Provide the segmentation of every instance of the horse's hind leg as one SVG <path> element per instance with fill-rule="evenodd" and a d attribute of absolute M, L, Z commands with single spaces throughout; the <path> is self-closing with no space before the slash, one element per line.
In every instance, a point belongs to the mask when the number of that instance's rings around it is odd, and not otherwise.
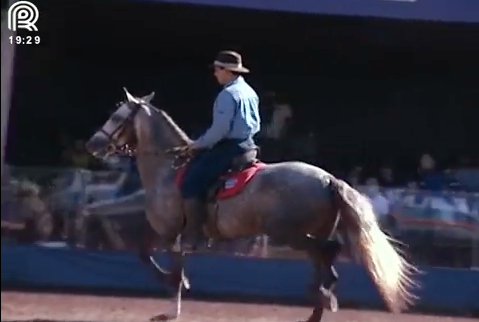
<path fill-rule="evenodd" d="M 340 251 L 340 244 L 335 241 L 329 241 L 321 251 L 310 252 L 310 257 L 313 262 L 315 270 L 315 276 L 313 284 L 315 290 L 320 292 L 323 304 L 334 312 L 338 310 L 336 298 L 333 293 L 336 284 L 338 280 L 338 274 L 333 264 Z"/>
<path fill-rule="evenodd" d="M 334 240 L 319 239 L 307 236 L 300 237 L 296 236 L 292 239 L 283 240 L 294 249 L 306 251 L 313 264 L 314 272 L 313 281 L 309 288 L 309 293 L 313 295 L 314 301 L 314 309 L 312 314 L 305 322 L 317 322 L 321 321 L 324 309 L 327 308 L 334 312 L 338 309 L 337 299 L 333 293 L 335 285 L 338 279 L 338 275 L 333 265 L 341 249 L 341 244 Z"/>
<path fill-rule="evenodd" d="M 315 300 L 315 306 L 312 315 L 308 318 L 307 322 L 319 322 L 322 318 L 324 308 L 327 308 L 334 312 L 338 311 L 338 304 L 337 299 L 333 292 L 335 285 L 338 280 L 338 275 L 333 265 L 336 258 L 340 251 L 340 244 L 335 241 L 325 241 L 323 242 L 318 242 L 317 247 L 310 248 L 307 252 L 314 266 L 314 275 L 313 282 L 310 287 L 310 291 L 313 295 Z"/>

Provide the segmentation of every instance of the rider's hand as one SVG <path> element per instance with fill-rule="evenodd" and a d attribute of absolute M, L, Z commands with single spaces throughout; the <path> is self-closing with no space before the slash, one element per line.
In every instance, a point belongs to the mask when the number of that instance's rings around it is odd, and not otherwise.
<path fill-rule="evenodd" d="M 173 153 L 177 155 L 191 155 L 196 149 L 193 142 L 188 143 L 188 144 L 176 147 L 169 150 L 168 151 L 169 153 Z"/>
<path fill-rule="evenodd" d="M 190 152 L 194 151 L 195 149 L 196 151 L 196 148 L 194 144 L 194 142 L 192 142 L 186 145 L 186 150 Z"/>
<path fill-rule="evenodd" d="M 174 148 L 173 150 L 180 155 L 188 155 L 193 153 L 195 149 L 195 148 L 192 143 L 190 143 L 188 144 Z"/>
<path fill-rule="evenodd" d="M 180 148 L 181 149 L 181 153 L 184 154 L 189 154 L 193 153 L 196 149 L 193 144 L 194 143 L 190 143 L 185 145 Z"/>

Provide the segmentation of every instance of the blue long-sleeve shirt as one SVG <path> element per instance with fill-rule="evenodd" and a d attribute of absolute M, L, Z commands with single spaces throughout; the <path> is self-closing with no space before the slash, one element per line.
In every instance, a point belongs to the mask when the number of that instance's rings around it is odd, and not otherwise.
<path fill-rule="evenodd" d="M 193 143 L 193 147 L 199 149 L 212 147 L 222 139 L 240 139 L 245 140 L 252 139 L 254 135 L 260 131 L 259 97 L 250 85 L 245 81 L 243 77 L 239 76 L 231 82 L 224 86 L 223 90 L 218 94 L 213 106 L 213 122 L 209 129 Z"/>

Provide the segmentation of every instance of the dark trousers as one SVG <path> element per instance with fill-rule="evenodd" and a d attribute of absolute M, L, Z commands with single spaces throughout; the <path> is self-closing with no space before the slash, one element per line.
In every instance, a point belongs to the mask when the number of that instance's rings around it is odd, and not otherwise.
<path fill-rule="evenodd" d="M 247 151 L 235 140 L 226 140 L 216 144 L 213 148 L 201 152 L 192 159 L 189 164 L 188 164 L 180 190 L 183 198 L 187 199 L 194 198 L 205 198 L 208 190 L 219 177 L 222 174 L 230 169 L 233 159 Z"/>

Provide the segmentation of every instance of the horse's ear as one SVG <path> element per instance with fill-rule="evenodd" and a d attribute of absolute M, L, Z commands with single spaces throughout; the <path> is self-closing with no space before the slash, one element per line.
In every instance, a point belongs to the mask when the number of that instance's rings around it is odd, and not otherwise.
<path fill-rule="evenodd" d="M 135 102 L 137 101 L 135 97 L 131 94 L 129 92 L 124 86 L 123 89 L 124 90 L 128 101 L 131 102 Z"/>
<path fill-rule="evenodd" d="M 153 98 L 154 98 L 155 94 L 155 92 L 153 92 L 148 95 L 142 98 L 142 100 L 143 100 L 148 103 L 150 103 Z"/>

